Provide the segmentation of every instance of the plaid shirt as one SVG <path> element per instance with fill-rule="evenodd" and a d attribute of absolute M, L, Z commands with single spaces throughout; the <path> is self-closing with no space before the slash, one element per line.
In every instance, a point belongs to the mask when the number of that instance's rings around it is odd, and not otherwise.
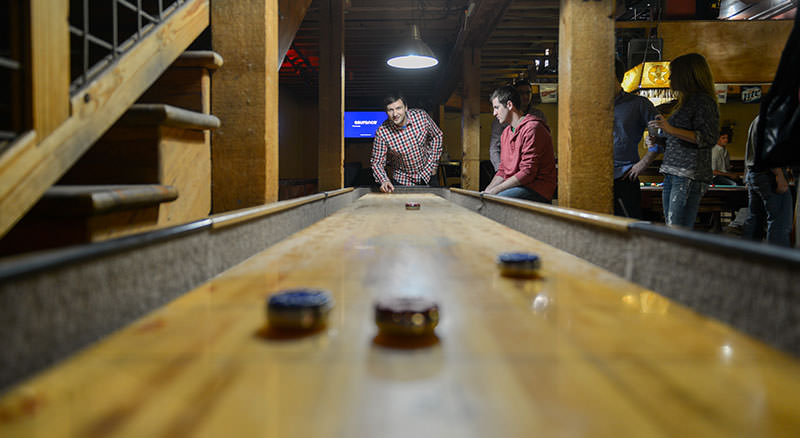
<path fill-rule="evenodd" d="M 392 178 L 401 185 L 412 185 L 420 183 L 427 183 L 436 172 L 439 158 L 442 151 L 442 132 L 425 111 L 417 109 L 409 109 L 406 114 L 407 122 L 406 127 L 398 127 L 391 119 L 387 119 L 376 131 L 372 152 L 371 164 L 375 180 L 381 184 L 390 180 L 385 171 L 387 162 L 392 171 Z"/>

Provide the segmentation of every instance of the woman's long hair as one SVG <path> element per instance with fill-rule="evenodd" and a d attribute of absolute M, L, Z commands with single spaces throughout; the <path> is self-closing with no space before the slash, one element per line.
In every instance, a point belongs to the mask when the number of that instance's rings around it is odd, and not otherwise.
<path fill-rule="evenodd" d="M 709 96 L 716 102 L 717 100 L 713 77 L 706 59 L 701 55 L 697 53 L 690 53 L 678 57 L 670 62 L 670 87 L 678 96 L 678 103 L 673 112 L 677 111 L 683 104 L 688 96 L 695 94 L 705 94 Z"/>

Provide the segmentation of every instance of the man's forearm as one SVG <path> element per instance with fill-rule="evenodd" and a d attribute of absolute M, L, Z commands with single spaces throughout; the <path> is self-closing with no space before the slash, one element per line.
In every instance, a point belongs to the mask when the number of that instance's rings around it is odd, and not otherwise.
<path fill-rule="evenodd" d="M 647 167 L 653 162 L 658 155 L 660 153 L 652 151 L 648 151 L 640 160 L 642 164 L 642 166 L 646 168 Z"/>
<path fill-rule="evenodd" d="M 498 193 L 503 191 L 520 185 L 519 179 L 515 176 L 511 176 L 503 181 L 495 187 L 496 192 Z"/>
<path fill-rule="evenodd" d="M 489 184 L 486 188 L 485 191 L 492 189 L 504 181 L 504 180 L 505 179 L 498 175 L 495 175 Z"/>

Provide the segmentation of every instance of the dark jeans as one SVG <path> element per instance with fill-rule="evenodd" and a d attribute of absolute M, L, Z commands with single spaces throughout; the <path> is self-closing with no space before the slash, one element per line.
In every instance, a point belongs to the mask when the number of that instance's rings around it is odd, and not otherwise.
<path fill-rule="evenodd" d="M 614 204 L 614 215 L 632 218 L 641 219 L 642 215 L 641 204 L 641 195 L 640 182 L 638 178 L 633 180 L 624 177 L 614 180 L 613 184 Z"/>
<path fill-rule="evenodd" d="M 505 190 L 497 194 L 497 196 L 501 196 L 521 199 L 539 202 L 543 203 L 552 204 L 552 201 L 545 198 L 535 191 L 527 187 L 523 186 L 517 186 Z"/>
<path fill-rule="evenodd" d="M 745 180 L 748 190 L 750 214 L 743 226 L 742 233 L 743 238 L 760 241 L 764 235 L 764 230 L 766 226 L 766 239 L 770 243 L 786 247 L 790 246 L 790 235 L 793 217 L 792 206 L 792 196 L 790 191 L 780 194 L 776 193 L 773 188 L 774 182 L 774 175 L 770 172 L 748 172 Z"/>
<path fill-rule="evenodd" d="M 721 175 L 715 175 L 712 180 L 712 184 L 717 185 L 739 185 L 736 181 L 728 177 Z"/>

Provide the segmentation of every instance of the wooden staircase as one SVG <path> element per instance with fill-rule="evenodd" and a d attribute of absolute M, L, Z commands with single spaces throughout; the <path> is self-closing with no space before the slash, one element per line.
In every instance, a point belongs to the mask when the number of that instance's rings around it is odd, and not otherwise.
<path fill-rule="evenodd" d="M 68 20 L 72 4 L 69 0 L 31 1 L 29 19 L 30 36 L 22 43 L 30 46 L 30 63 L 24 66 L 30 77 L 25 84 L 31 95 L 25 98 L 30 114 L 30 124 L 0 151 L 0 236 L 6 235 L 44 195 L 89 149 L 154 83 L 210 24 L 210 0 L 184 0 L 173 2 L 160 22 L 140 28 L 138 35 L 124 44 L 119 55 L 105 66 L 101 74 L 83 81 L 77 89 L 70 91 L 70 58 L 77 46 L 70 43 L 74 26 Z M 93 32 L 104 32 L 106 23 L 91 26 Z M 199 130 L 199 136 L 206 145 L 210 136 Z M 129 184 L 123 181 L 109 181 L 101 184 Z M 159 179 L 155 184 L 164 185 L 164 179 Z M 180 197 L 181 187 L 175 186 Z M 170 105 L 169 101 L 159 103 Z"/>
<path fill-rule="evenodd" d="M 183 53 L 139 99 L 63 176 L 0 242 L 0 254 L 5 255 L 66 245 L 93 242 L 187 222 L 207 217 L 211 210 L 211 156 L 210 131 L 220 126 L 219 119 L 210 114 L 210 73 L 222 65 L 222 58 L 216 53 L 204 51 Z"/>

